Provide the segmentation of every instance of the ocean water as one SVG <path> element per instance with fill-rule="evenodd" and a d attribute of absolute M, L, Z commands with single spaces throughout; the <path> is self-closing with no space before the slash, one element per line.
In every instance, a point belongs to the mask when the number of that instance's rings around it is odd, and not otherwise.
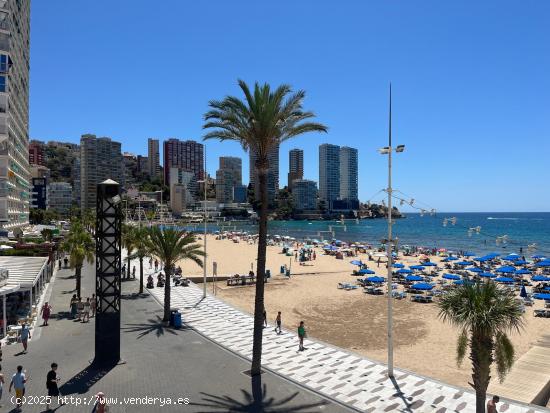
<path fill-rule="evenodd" d="M 407 213 L 406 218 L 394 220 L 393 230 L 394 236 L 399 238 L 399 246 L 410 245 L 472 251 L 477 254 L 495 251 L 506 254 L 513 252 L 519 253 L 521 247 L 525 255 L 532 252 L 527 250 L 528 245 L 536 244 L 535 252 L 550 255 L 550 213 L 439 213 L 434 216 Z M 273 235 L 290 236 L 299 239 L 332 239 L 332 234 L 328 231 L 334 231 L 334 238 L 346 241 L 360 241 L 378 244 L 382 239 L 387 237 L 387 222 L 384 218 L 370 220 L 346 220 L 344 224 L 334 221 L 269 221 L 268 226 L 268 234 Z M 226 223 L 225 229 L 247 230 L 253 232 L 257 232 L 257 226 Z M 449 222 L 444 227 L 444 219 L 456 217 L 455 226 Z M 475 227 L 481 227 L 479 234 L 475 231 L 469 235 L 468 230 Z M 497 243 L 496 238 L 506 236 L 506 242 Z"/>

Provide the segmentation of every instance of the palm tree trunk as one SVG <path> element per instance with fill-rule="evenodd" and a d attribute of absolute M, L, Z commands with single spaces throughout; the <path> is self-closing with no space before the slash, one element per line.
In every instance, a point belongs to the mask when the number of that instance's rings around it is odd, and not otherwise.
<path fill-rule="evenodd" d="M 254 319 L 253 342 L 251 376 L 255 376 L 261 374 L 261 362 L 262 350 L 263 328 L 264 322 L 263 318 L 264 304 L 264 285 L 266 260 L 267 230 L 268 196 L 267 191 L 267 173 L 266 168 L 259 168 L 258 178 L 259 180 L 259 188 L 261 200 L 259 223 L 259 231 L 257 261 L 256 284 L 255 298 Z"/>
<path fill-rule="evenodd" d="M 170 305 L 171 307 L 170 298 L 171 298 L 170 293 L 171 295 L 170 288 L 170 277 L 172 269 L 170 266 L 165 266 L 165 283 L 164 306 L 164 314 L 163 321 L 167 323 L 170 319 Z"/>
<path fill-rule="evenodd" d="M 490 378 L 490 368 L 492 361 L 492 351 L 493 345 L 491 337 L 484 337 L 482 333 L 472 332 L 470 358 L 472 362 L 472 372 L 473 387 L 476 393 L 476 413 L 486 413 L 486 396 Z"/>
<path fill-rule="evenodd" d="M 82 297 L 81 296 L 81 272 L 82 266 L 77 266 L 75 267 L 76 287 L 76 293 L 78 298 Z"/>
<path fill-rule="evenodd" d="M 127 271 L 126 278 L 129 279 L 130 279 L 130 269 L 131 261 L 130 256 L 130 252 L 128 249 L 127 264 Z"/>
<path fill-rule="evenodd" d="M 140 267 L 140 282 L 139 293 L 142 294 L 143 292 L 143 256 L 141 256 L 139 257 Z"/>

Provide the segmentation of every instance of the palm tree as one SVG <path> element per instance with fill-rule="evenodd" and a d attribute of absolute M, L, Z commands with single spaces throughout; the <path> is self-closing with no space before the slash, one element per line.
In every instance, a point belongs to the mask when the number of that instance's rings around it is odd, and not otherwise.
<path fill-rule="evenodd" d="M 468 383 L 474 388 L 476 394 L 476 413 L 485 413 L 486 392 L 491 378 L 490 371 L 492 363 L 496 361 L 496 370 L 501 382 L 514 363 L 514 347 L 507 335 L 508 332 L 521 330 L 523 326 L 523 315 L 519 305 L 512 294 L 500 288 L 492 281 L 470 285 L 466 284 L 450 292 L 442 298 L 439 304 L 439 315 L 441 319 L 461 329 L 457 344 L 457 363 L 460 367 L 469 346 L 470 352 L 469 357 L 472 363 L 472 383 Z"/>
<path fill-rule="evenodd" d="M 147 239 L 149 235 L 149 230 L 145 227 L 134 227 L 132 230 L 133 234 L 132 237 L 134 241 L 135 250 L 136 250 L 135 256 L 139 259 L 140 267 L 140 280 L 139 293 L 142 294 L 143 292 L 143 260 L 148 254 L 148 244 Z"/>
<path fill-rule="evenodd" d="M 181 260 L 191 260 L 201 267 L 203 263 L 200 257 L 205 255 L 199 244 L 195 243 L 195 235 L 184 231 L 180 231 L 169 228 L 162 230 L 156 225 L 148 229 L 148 236 L 146 239 L 146 248 L 149 253 L 161 261 L 164 265 L 165 277 L 164 314 L 163 321 L 169 321 L 170 315 L 170 277 L 173 273 L 177 262 Z"/>
<path fill-rule="evenodd" d="M 261 368 L 264 298 L 264 282 L 266 258 L 268 201 L 267 186 L 267 176 L 269 168 L 268 154 L 282 142 L 306 132 L 327 132 L 327 127 L 321 124 L 307 121 L 315 116 L 312 112 L 303 111 L 302 104 L 306 93 L 301 90 L 293 93 L 289 85 L 282 85 L 272 91 L 268 84 L 260 85 L 256 82 L 253 94 L 244 81 L 239 79 L 238 83 L 245 97 L 244 101 L 232 96 L 227 96 L 221 101 L 214 100 L 209 102 L 210 109 L 204 116 L 205 123 L 203 129 L 214 129 L 206 134 L 203 139 L 212 139 L 238 141 L 244 149 L 252 151 L 257 157 L 254 166 L 257 172 L 259 187 L 260 212 L 259 221 L 259 237 L 257 257 L 257 274 L 254 316 L 253 350 L 251 375 L 260 375 Z"/>
<path fill-rule="evenodd" d="M 62 249 L 69 254 L 70 267 L 75 268 L 76 288 L 77 297 L 80 297 L 81 293 L 81 272 L 85 261 L 91 264 L 94 260 L 95 242 L 90 234 L 79 221 L 72 221 L 69 233 L 64 241 L 62 245 Z"/>
<path fill-rule="evenodd" d="M 131 259 L 133 258 L 132 254 L 135 248 L 135 234 L 132 227 L 126 224 L 123 224 L 122 229 L 122 243 L 123 247 L 127 250 L 127 265 L 126 278 L 129 279 L 131 270 L 130 265 L 131 267 Z"/>

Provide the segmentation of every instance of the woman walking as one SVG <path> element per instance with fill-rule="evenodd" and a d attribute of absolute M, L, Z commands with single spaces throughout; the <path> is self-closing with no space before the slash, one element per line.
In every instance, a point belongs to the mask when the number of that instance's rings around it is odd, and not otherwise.
<path fill-rule="evenodd" d="M 75 293 L 73 295 L 70 302 L 70 309 L 71 319 L 75 319 L 76 318 L 77 310 L 77 306 L 78 300 Z"/>
<path fill-rule="evenodd" d="M 41 314 L 43 319 L 43 326 L 48 326 L 48 321 L 50 317 L 51 313 L 51 307 L 48 302 L 45 302 L 41 310 Z"/>

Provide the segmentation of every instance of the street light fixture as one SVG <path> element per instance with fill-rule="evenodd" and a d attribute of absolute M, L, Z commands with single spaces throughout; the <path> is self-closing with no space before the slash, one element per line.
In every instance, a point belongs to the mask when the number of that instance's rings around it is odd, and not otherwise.
<path fill-rule="evenodd" d="M 379 149 L 379 154 L 388 155 L 388 187 L 386 191 L 388 195 L 387 217 L 388 223 L 388 233 L 386 246 L 387 250 L 387 267 L 388 317 L 387 325 L 388 347 L 388 369 L 387 374 L 390 378 L 394 376 L 393 369 L 393 314 L 392 275 L 392 244 L 396 244 L 397 238 L 392 240 L 392 155 L 393 149 L 397 153 L 401 153 L 405 150 L 405 145 L 398 145 L 394 148 L 392 146 L 392 106 L 391 83 L 390 84 L 389 115 L 389 125 L 388 146 Z"/>

